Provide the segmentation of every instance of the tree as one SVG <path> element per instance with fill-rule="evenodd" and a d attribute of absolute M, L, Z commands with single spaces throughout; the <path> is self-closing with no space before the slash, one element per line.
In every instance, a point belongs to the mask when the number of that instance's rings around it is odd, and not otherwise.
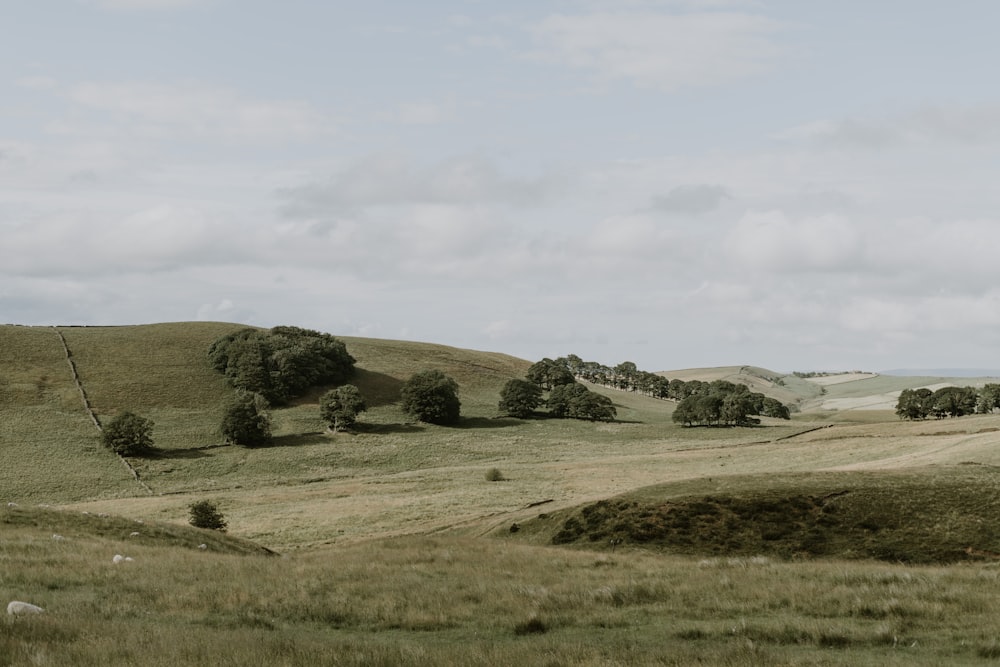
<path fill-rule="evenodd" d="M 460 416 L 460 402 L 458 396 L 458 385 L 456 381 L 439 370 L 425 370 L 414 374 L 402 387 L 401 392 L 403 410 L 417 419 L 429 423 L 444 425 L 457 423 Z"/>
<path fill-rule="evenodd" d="M 996 408 L 1000 407 L 1000 384 L 992 383 L 987 383 L 979 390 L 976 411 L 982 413 L 991 413 Z"/>
<path fill-rule="evenodd" d="M 150 420 L 127 411 L 119 415 L 103 426 L 102 437 L 103 443 L 121 456 L 136 456 L 147 453 L 153 449 L 152 430 L 154 423 Z"/>
<path fill-rule="evenodd" d="M 559 385 L 570 384 L 574 383 L 575 379 L 566 362 L 561 363 L 548 358 L 545 358 L 529 367 L 526 374 L 527 380 L 537 385 L 546 390 L 550 390 Z"/>
<path fill-rule="evenodd" d="M 895 412 L 900 419 L 917 420 L 925 419 L 929 415 L 930 405 L 929 400 L 933 393 L 930 389 L 924 388 L 917 389 L 906 389 L 902 390 L 898 399 Z"/>
<path fill-rule="evenodd" d="M 226 407 L 221 425 L 222 434 L 228 443 L 249 446 L 265 444 L 271 441 L 271 424 L 270 417 L 267 411 L 268 404 L 265 398 L 257 393 L 245 391 L 237 391 Z"/>
<path fill-rule="evenodd" d="M 511 379 L 502 387 L 498 408 L 502 414 L 523 419 L 530 416 L 537 407 L 542 404 L 542 389 L 536 384 L 525 380 Z"/>
<path fill-rule="evenodd" d="M 190 514 L 189 523 L 194 527 L 221 531 L 225 532 L 227 525 L 223 515 L 211 501 L 203 500 L 191 504 L 189 507 Z"/>
<path fill-rule="evenodd" d="M 355 359 L 348 353 L 344 344 L 329 334 L 290 326 L 280 326 L 267 330 L 245 328 L 215 340 L 209 348 L 208 355 L 213 368 L 224 374 L 233 387 L 262 394 L 271 403 L 281 404 L 303 393 L 312 386 L 341 383 L 353 374 Z"/>
<path fill-rule="evenodd" d="M 596 393 L 577 383 L 557 385 L 552 389 L 547 402 L 550 415 L 559 418 L 571 418 L 595 421 L 613 421 L 616 417 L 616 411 L 611 400 L 605 396 Z"/>
<path fill-rule="evenodd" d="M 341 428 L 350 428 L 357 420 L 357 415 L 367 409 L 365 402 L 356 386 L 348 384 L 332 389 L 321 396 L 319 401 L 321 416 L 335 434 Z"/>

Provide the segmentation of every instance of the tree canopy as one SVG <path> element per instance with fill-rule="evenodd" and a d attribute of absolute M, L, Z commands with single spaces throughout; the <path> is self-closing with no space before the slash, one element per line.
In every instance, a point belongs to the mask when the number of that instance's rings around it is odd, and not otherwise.
<path fill-rule="evenodd" d="M 611 399 L 588 389 L 578 382 L 558 385 L 550 392 L 547 402 L 550 415 L 562 418 L 571 418 L 595 421 L 612 421 L 616 418 L 617 414 Z"/>
<path fill-rule="evenodd" d="M 526 380 L 516 379 L 510 379 L 504 386 L 501 391 L 498 407 L 501 413 L 512 417 L 523 418 L 530 416 L 543 402 L 541 387 L 534 383 Z"/>
<path fill-rule="evenodd" d="M 404 384 L 401 390 L 402 406 L 403 410 L 417 419 L 424 422 L 441 425 L 457 424 L 460 416 L 460 401 L 458 397 L 459 388 L 456 381 L 439 370 L 425 370 L 416 373 Z"/>
<path fill-rule="evenodd" d="M 117 416 L 102 427 L 102 441 L 115 452 L 123 456 L 136 456 L 150 452 L 153 448 L 152 429 L 154 425 L 153 421 L 130 412 L 126 411 Z"/>
<path fill-rule="evenodd" d="M 268 405 L 266 399 L 259 394 L 253 392 L 238 390 L 234 395 L 226 407 L 220 429 L 227 443 L 249 446 L 262 445 L 271 441 L 271 421 L 267 409 Z"/>
<path fill-rule="evenodd" d="M 329 334 L 290 326 L 279 326 L 268 330 L 246 328 L 216 339 L 209 348 L 208 357 L 214 368 L 225 375 L 229 383 L 236 388 L 261 394 L 272 404 L 285 404 L 289 399 L 299 396 L 312 386 L 340 383 L 349 378 L 354 372 L 355 359 L 348 353 L 345 344 Z"/>
<path fill-rule="evenodd" d="M 319 401 L 321 416 L 335 434 L 340 428 L 349 428 L 356 423 L 358 414 L 366 410 L 367 406 L 359 390 L 356 386 L 348 384 L 332 389 L 321 396 Z"/>

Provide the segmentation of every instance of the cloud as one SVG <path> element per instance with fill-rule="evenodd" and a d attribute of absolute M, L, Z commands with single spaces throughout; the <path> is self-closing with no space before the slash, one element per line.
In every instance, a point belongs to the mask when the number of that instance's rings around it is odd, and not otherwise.
<path fill-rule="evenodd" d="M 719 85 L 765 72 L 773 67 L 782 51 L 773 36 L 784 28 L 783 24 L 761 16 L 732 12 L 714 12 L 679 14 L 637 12 L 633 13 L 596 13 L 585 15 L 553 15 L 534 25 L 533 32 L 542 49 L 539 56 L 550 61 L 592 70 L 605 79 L 626 79 L 640 87 L 672 92 L 683 88 Z"/>
<path fill-rule="evenodd" d="M 429 125 L 438 124 L 450 121 L 455 118 L 455 107 L 454 102 L 437 103 L 428 101 L 412 101 L 401 103 L 394 111 L 380 115 L 383 119 L 405 125 Z"/>
<path fill-rule="evenodd" d="M 791 221 L 782 211 L 770 211 L 762 213 L 746 213 L 724 238 L 723 247 L 729 257 L 745 268 L 778 272 L 846 271 L 856 269 L 864 260 L 862 237 L 851 223 L 843 218 L 832 215 Z"/>
<path fill-rule="evenodd" d="M 71 87 L 67 92 L 69 99 L 80 106 L 110 114 L 114 122 L 133 123 L 142 132 L 157 135 L 185 134 L 201 137 L 219 137 L 246 142 L 285 140 L 307 140 L 333 131 L 333 121 L 305 102 L 256 100 L 244 97 L 230 89 L 191 82 L 172 84 L 140 82 L 86 82 Z"/>
<path fill-rule="evenodd" d="M 652 208 L 666 212 L 688 214 L 700 214 L 712 211 L 719 207 L 723 201 L 731 196 L 726 188 L 716 185 L 692 185 L 675 187 L 665 196 L 654 197 L 652 204 Z"/>
<path fill-rule="evenodd" d="M 409 204 L 453 204 L 476 205 L 489 203 L 522 206 L 537 204 L 545 197 L 550 185 L 545 182 L 511 178 L 502 174 L 492 162 L 479 156 L 458 156 L 427 166 L 419 165 L 400 155 L 381 154 L 360 159 L 350 164 L 326 183 L 312 184 L 281 190 L 279 194 L 286 203 L 285 210 L 291 215 L 322 215 L 367 206 L 387 206 Z"/>
<path fill-rule="evenodd" d="M 209 4 L 212 0 L 79 0 L 82 4 L 94 6 L 109 10 L 132 10 L 136 11 L 149 10 L 162 10 L 179 9 Z"/>
<path fill-rule="evenodd" d="M 916 144 L 941 143 L 965 147 L 974 147 L 985 144 L 994 144 L 1000 141 L 1000 104 L 987 104 L 970 106 L 950 105 L 924 106 L 895 116 L 879 118 L 849 118 L 816 120 L 790 128 L 775 134 L 774 139 L 812 144 L 823 148 L 878 149 L 894 148 Z"/>

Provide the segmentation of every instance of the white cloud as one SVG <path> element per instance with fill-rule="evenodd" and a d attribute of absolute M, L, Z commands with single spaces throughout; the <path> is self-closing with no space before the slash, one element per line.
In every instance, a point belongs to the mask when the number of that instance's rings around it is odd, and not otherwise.
<path fill-rule="evenodd" d="M 672 213 L 691 214 L 700 214 L 709 212 L 719 207 L 723 201 L 731 196 L 726 188 L 716 185 L 687 185 L 673 188 L 666 196 L 659 196 L 654 198 L 652 205 L 654 209 Z"/>
<path fill-rule="evenodd" d="M 774 139 L 810 143 L 824 148 L 875 149 L 898 148 L 906 145 L 940 143 L 969 147 L 1000 142 L 1000 104 L 985 104 L 971 106 L 949 105 L 923 106 L 894 116 L 869 118 L 855 117 L 816 120 L 783 130 L 774 135 Z"/>
<path fill-rule="evenodd" d="M 726 236 L 723 246 L 728 255 L 743 267 L 760 270 L 778 272 L 844 271 L 856 269 L 864 260 L 862 237 L 851 223 L 844 219 L 833 215 L 790 221 L 781 210 L 762 213 L 749 213 L 742 217 Z"/>
<path fill-rule="evenodd" d="M 219 137 L 247 142 L 286 140 L 302 141 L 332 132 L 334 124 L 332 120 L 307 103 L 299 101 L 272 101 L 247 98 L 230 89 L 191 82 L 175 84 L 139 82 L 88 82 L 72 86 L 68 91 L 68 98 L 78 105 L 110 114 L 113 122 L 133 123 L 142 132 L 156 136 L 180 133 L 203 137 Z"/>
<path fill-rule="evenodd" d="M 287 209 L 294 214 L 327 214 L 359 206 L 444 203 L 478 205 L 487 203 L 517 205 L 535 204 L 543 199 L 550 187 L 549 183 L 512 178 L 505 175 L 489 160 L 478 156 L 458 156 L 430 165 L 419 165 L 401 155 L 381 154 L 360 159 L 349 165 L 328 182 L 285 189 L 280 193 L 287 203 Z"/>
<path fill-rule="evenodd" d="M 640 86 L 669 92 L 688 87 L 712 86 L 759 74 L 772 68 L 782 51 L 773 36 L 782 29 L 782 24 L 764 17 L 737 12 L 719 12 L 680 14 L 638 13 L 597 13 L 586 15 L 556 15 L 548 17 L 535 26 L 533 31 L 543 50 L 541 56 L 549 60 L 592 70 L 605 79 L 626 79 Z"/>
<path fill-rule="evenodd" d="M 78 0 L 86 5 L 91 5 L 110 10 L 164 10 L 185 8 L 208 4 L 215 0 Z"/>

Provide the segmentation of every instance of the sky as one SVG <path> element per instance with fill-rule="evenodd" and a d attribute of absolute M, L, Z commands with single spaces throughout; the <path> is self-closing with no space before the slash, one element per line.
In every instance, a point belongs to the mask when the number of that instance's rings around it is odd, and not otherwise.
<path fill-rule="evenodd" d="M 0 322 L 35 325 L 227 321 L 261 326 L 296 325 L 340 335 L 425 341 L 537 359 L 571 354 L 610 365 L 629 360 L 650 371 L 747 363 L 780 371 L 1000 367 L 1000 89 L 998 85 L 1000 3 L 993 0 L 804 2 L 800 0 L 458 0 L 334 2 L 299 0 L 0 0 Z"/>

